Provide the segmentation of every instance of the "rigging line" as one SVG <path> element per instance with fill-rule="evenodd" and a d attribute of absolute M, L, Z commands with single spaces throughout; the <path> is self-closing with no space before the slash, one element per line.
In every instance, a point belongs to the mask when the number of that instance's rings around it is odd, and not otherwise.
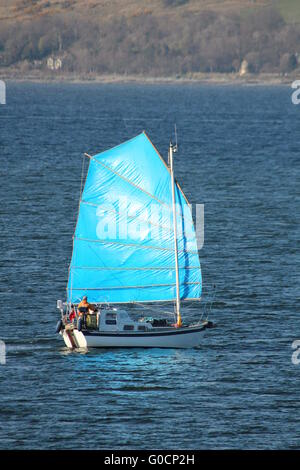
<path fill-rule="evenodd" d="M 74 249 L 74 239 L 78 222 L 79 218 L 80 209 L 80 205 L 82 190 L 83 179 L 84 159 L 85 155 L 83 154 L 82 172 L 81 177 L 81 184 L 79 201 L 75 227 L 72 243 L 72 254 L 70 262 L 68 268 L 68 275 L 67 288 L 65 289 L 68 289 L 68 285 L 70 279 L 71 284 L 71 288 L 72 286 L 72 277 L 70 278 L 70 272 L 73 255 Z M 85 182 L 87 177 L 88 171 L 87 171 L 85 180 Z M 72 294 L 72 289 L 71 291 L 71 296 Z"/>
<path fill-rule="evenodd" d="M 210 305 L 209 310 L 206 317 L 206 320 L 208 320 L 208 318 L 211 312 L 213 303 L 215 299 L 216 293 L 216 286 L 215 283 L 213 287 L 214 289 L 213 294 Z"/>
<path fill-rule="evenodd" d="M 84 172 L 85 162 L 85 158 L 83 154 L 82 159 L 82 166 L 81 177 L 80 194 L 79 201 L 79 205 L 80 207 L 80 203 L 82 195 L 83 182 Z"/>
<path fill-rule="evenodd" d="M 137 307 L 141 307 L 143 309 L 141 310 L 146 310 L 148 313 L 150 309 L 150 313 L 151 313 L 150 306 L 146 306 L 141 303 L 142 304 L 137 304 Z M 159 311 L 162 313 L 164 313 L 170 315 L 170 316 L 173 315 L 173 311 L 161 310 Z M 139 312 L 135 312 L 133 313 L 137 313 Z M 133 304 L 135 303 L 134 301 Z"/>
<path fill-rule="evenodd" d="M 73 281 L 73 271 L 71 271 L 71 289 L 70 294 L 72 300 L 72 295 Z M 70 271 L 71 267 L 70 269 L 69 267 L 69 273 Z"/>
<path fill-rule="evenodd" d="M 205 316 L 207 320 L 211 311 L 212 305 L 214 301 L 215 296 L 215 292 L 216 286 L 214 283 L 213 288 L 213 293 L 211 299 L 212 300 L 206 300 L 200 320 Z M 206 313 L 208 309 L 208 313 L 206 315 Z"/>
<path fill-rule="evenodd" d="M 79 237 L 74 236 L 74 239 L 87 242 L 100 243 L 126 246 L 137 247 L 141 249 L 150 249 L 162 251 L 174 252 L 174 248 L 158 247 L 154 246 L 150 245 L 151 246 L 145 246 L 135 243 L 127 243 L 115 241 L 103 240 L 96 240 Z M 178 250 L 179 253 L 185 253 L 198 255 L 198 251 L 188 250 Z"/>

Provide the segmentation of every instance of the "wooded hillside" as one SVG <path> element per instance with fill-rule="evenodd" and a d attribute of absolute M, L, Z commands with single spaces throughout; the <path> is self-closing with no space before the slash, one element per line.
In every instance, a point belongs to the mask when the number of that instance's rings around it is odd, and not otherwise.
<path fill-rule="evenodd" d="M 281 2 L 258 0 L 241 1 L 185 0 L 155 0 L 151 1 L 125 0 L 2 0 L 0 8 L 0 67 L 17 67 L 23 71 L 52 68 L 48 59 L 59 59 L 56 72 L 135 74 L 157 76 L 180 75 L 197 72 L 239 72 L 243 60 L 247 65 L 249 73 L 268 72 L 288 72 L 298 68 L 300 59 L 300 25 L 285 19 L 285 12 Z"/>

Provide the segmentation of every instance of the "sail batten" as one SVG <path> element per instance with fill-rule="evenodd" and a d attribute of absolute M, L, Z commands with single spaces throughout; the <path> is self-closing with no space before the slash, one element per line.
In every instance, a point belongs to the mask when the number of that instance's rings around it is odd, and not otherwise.
<path fill-rule="evenodd" d="M 151 288 L 171 286 L 176 286 L 176 284 L 172 283 L 170 284 L 161 284 L 141 285 L 120 286 L 116 286 L 98 287 L 94 287 L 96 288 L 90 287 L 81 287 L 73 288 L 73 290 L 94 290 L 98 291 L 102 290 L 119 289 L 136 289 Z M 194 285 L 201 284 L 198 282 L 190 282 L 186 283 L 183 283 L 183 285 Z"/>
<path fill-rule="evenodd" d="M 146 134 L 142 134 L 112 149 L 90 157 L 90 163 L 79 207 L 79 211 L 73 243 L 73 252 L 70 266 L 67 291 L 69 301 L 76 303 L 87 293 L 90 301 L 99 303 L 104 302 L 118 303 L 164 301 L 173 301 L 176 297 L 176 282 L 174 256 L 174 229 L 172 207 L 170 170 Z M 199 299 L 201 295 L 201 271 L 192 216 L 188 202 L 176 181 L 176 224 L 178 252 L 178 264 L 181 300 Z"/>

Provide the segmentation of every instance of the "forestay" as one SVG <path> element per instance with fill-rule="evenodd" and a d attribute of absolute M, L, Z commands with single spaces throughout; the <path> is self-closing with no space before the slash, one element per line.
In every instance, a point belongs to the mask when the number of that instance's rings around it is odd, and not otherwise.
<path fill-rule="evenodd" d="M 74 238 L 73 251 L 69 272 L 68 287 L 68 301 L 77 304 L 84 295 L 88 295 L 88 300 L 97 303 L 108 302 L 112 303 L 170 301 L 176 299 L 176 284 L 171 186 L 170 171 L 166 164 L 144 132 L 136 137 L 114 148 L 91 157 L 87 177 L 82 195 Z M 176 183 L 176 211 L 180 290 L 180 299 L 198 299 L 201 295 L 201 272 L 194 227 L 190 207 L 180 187 Z"/>

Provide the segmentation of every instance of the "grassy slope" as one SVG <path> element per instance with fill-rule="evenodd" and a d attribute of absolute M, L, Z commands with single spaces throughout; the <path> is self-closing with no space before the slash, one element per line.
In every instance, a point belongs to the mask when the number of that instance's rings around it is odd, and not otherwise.
<path fill-rule="evenodd" d="M 167 13 L 178 16 L 179 21 L 183 12 L 187 11 L 194 12 L 198 12 L 209 9 L 219 11 L 235 11 L 273 4 L 274 0 L 190 0 L 184 5 L 175 7 L 166 7 L 163 0 L 62 0 L 0 0 L 0 20 L 23 20 L 47 14 L 68 13 L 79 13 L 84 16 L 103 17 L 109 18 L 109 17 L 122 15 L 129 16 L 139 15 L 147 12 L 156 15 L 163 13 Z M 297 4 L 299 0 L 286 0 L 280 3 L 293 3 Z"/>

